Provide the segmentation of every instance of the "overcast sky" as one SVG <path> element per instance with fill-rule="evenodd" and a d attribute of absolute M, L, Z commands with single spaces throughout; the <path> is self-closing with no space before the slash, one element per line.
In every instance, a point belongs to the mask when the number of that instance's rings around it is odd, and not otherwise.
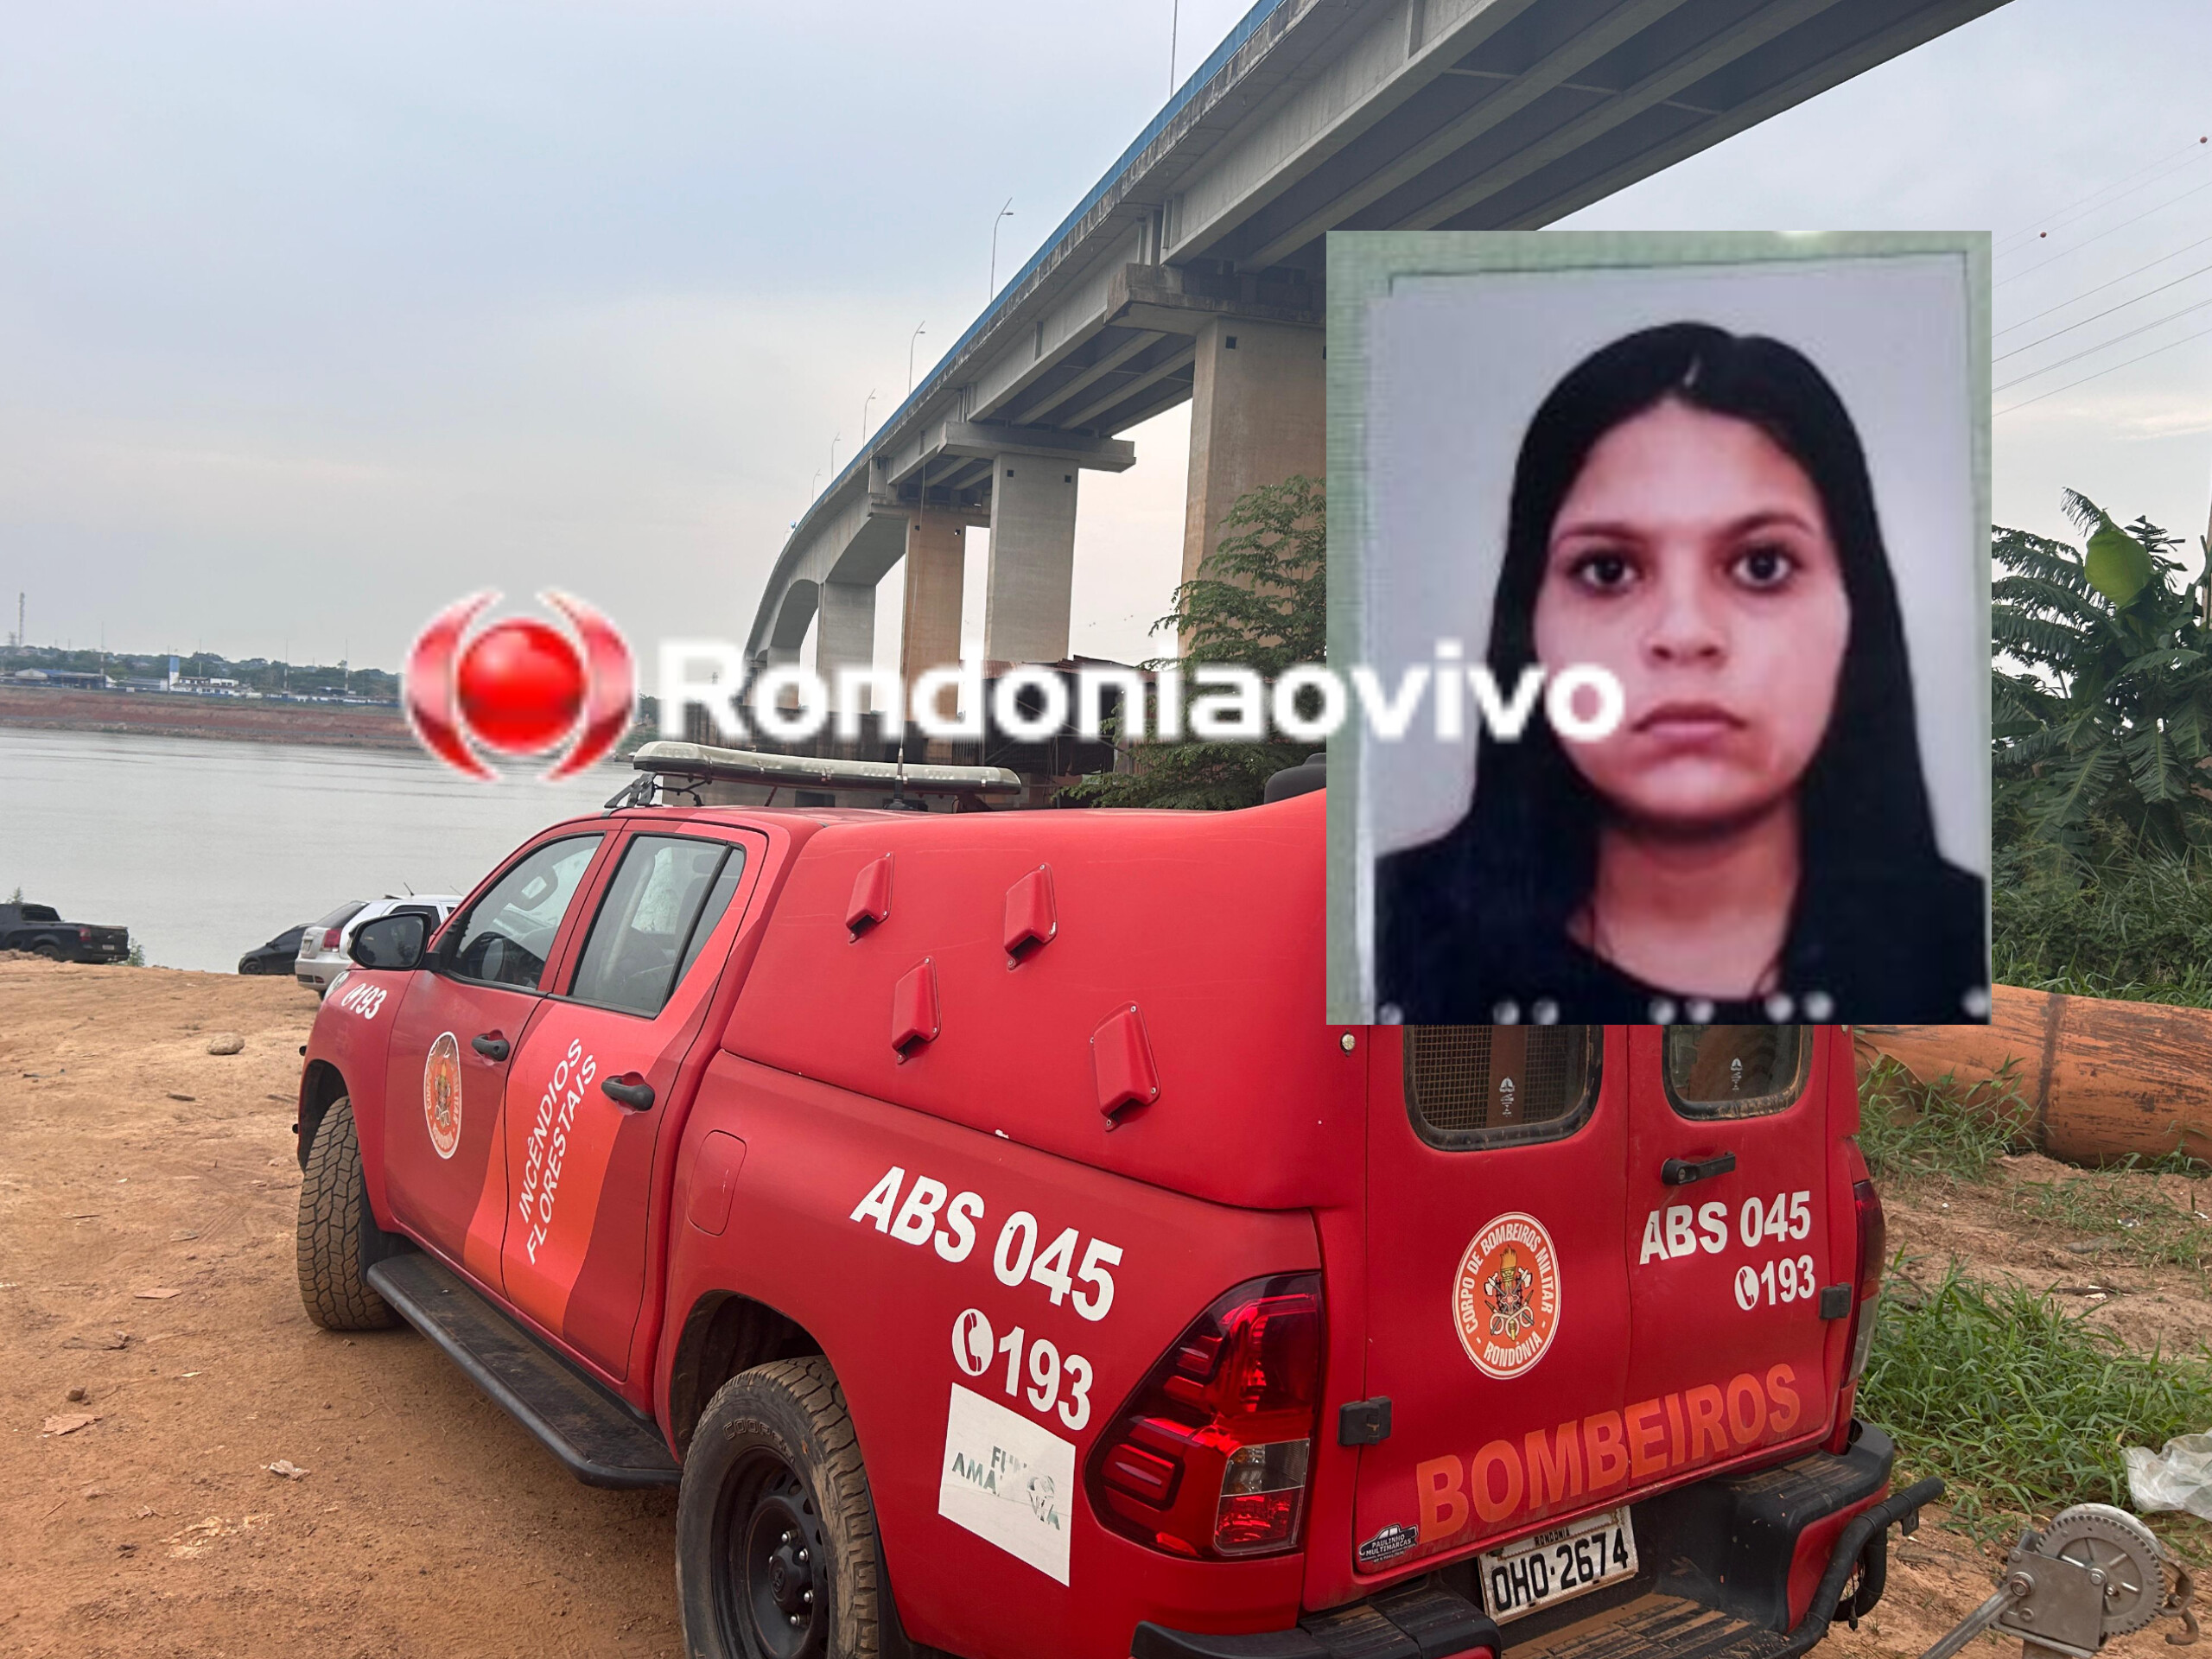
<path fill-rule="evenodd" d="M 431 611 L 473 588 L 569 588 L 607 607 L 641 644 L 668 633 L 744 635 L 766 571 L 820 474 L 905 395 L 911 331 L 923 323 L 918 372 L 974 319 L 987 296 L 992 217 L 1011 196 L 997 268 L 1014 269 L 1145 124 L 1170 89 L 1170 4 L 964 3 L 492 5 L 14 6 L 0 73 L 0 624 L 28 590 L 30 640 L 353 661 L 391 667 Z M 1576 216 L 1571 225 L 1627 228 L 1987 228 L 1999 232 L 2000 353 L 2178 276 L 2168 291 L 1998 364 L 1999 382 L 2211 298 L 2212 190 L 2210 7 L 2200 0 L 2016 0 L 1995 13 Z M 2212 304 L 1997 394 L 1999 410 L 2145 351 L 2148 359 L 1998 417 L 1995 516 L 2055 535 L 2063 486 L 2197 537 L 2212 491 L 2212 337 L 2161 349 L 2212 322 Z M 1165 608 L 1179 557 L 1187 419 L 1179 410 L 1135 429 L 1136 468 L 1084 477 L 1074 648 L 1126 658 L 1151 653 L 1142 626 Z M 1182 0 L 1179 70 L 1187 73 L 1243 10 L 1243 0 Z M 2142 170 L 2139 188 L 2070 222 L 2067 205 Z M 895 580 L 880 606 L 879 640 L 890 645 Z"/>

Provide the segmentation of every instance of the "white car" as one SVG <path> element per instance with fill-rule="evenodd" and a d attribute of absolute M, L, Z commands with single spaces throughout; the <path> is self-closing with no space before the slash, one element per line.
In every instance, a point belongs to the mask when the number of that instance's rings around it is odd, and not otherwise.
<path fill-rule="evenodd" d="M 441 925 L 461 902 L 461 895 L 413 894 L 388 896 L 363 903 L 353 900 L 312 925 L 302 934 L 300 950 L 295 963 L 296 978 L 300 985 L 326 995 L 333 982 L 353 965 L 348 953 L 353 937 L 360 925 L 404 906 L 432 906 Z"/>

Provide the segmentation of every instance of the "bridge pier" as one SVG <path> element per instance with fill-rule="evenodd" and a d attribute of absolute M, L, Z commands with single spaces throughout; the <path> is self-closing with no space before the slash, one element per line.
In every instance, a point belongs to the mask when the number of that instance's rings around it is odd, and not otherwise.
<path fill-rule="evenodd" d="M 1079 466 L 1035 454 L 1003 454 L 993 458 L 989 560 L 986 581 L 984 657 L 988 662 L 1053 663 L 1068 656 Z"/>
<path fill-rule="evenodd" d="M 922 673 L 932 668 L 954 664 L 959 661 L 964 579 L 965 532 L 971 514 L 965 512 L 924 505 L 911 513 L 905 556 L 904 601 L 899 659 L 900 680 L 911 690 Z M 940 715 L 948 719 L 956 712 L 950 705 L 953 690 L 946 687 L 938 693 Z"/>
<path fill-rule="evenodd" d="M 1258 486 L 1278 484 L 1300 473 L 1321 480 L 1326 473 L 1324 334 L 1317 328 L 1231 315 L 1206 320 L 1197 330 L 1182 580 L 1191 581 L 1223 537 L 1223 522 L 1238 498 Z"/>
<path fill-rule="evenodd" d="M 817 621 L 817 669 L 826 682 L 833 684 L 836 671 L 842 667 L 868 668 L 874 661 L 875 586 L 834 581 L 822 583 Z"/>

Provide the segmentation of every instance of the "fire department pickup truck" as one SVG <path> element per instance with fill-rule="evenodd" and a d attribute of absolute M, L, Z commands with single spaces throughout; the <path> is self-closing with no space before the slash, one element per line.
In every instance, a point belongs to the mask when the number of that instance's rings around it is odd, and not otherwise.
<path fill-rule="evenodd" d="M 1888 1531 L 1941 1488 L 1890 1492 L 1891 1440 L 1852 1412 L 1884 1252 L 1882 1213 L 1853 1137 L 1859 1119 L 1848 1034 L 1801 1027 L 1349 1028 L 1322 1024 L 1324 797 L 1313 792 L 1241 812 L 790 810 L 634 804 L 549 828 L 518 849 L 445 921 L 402 912 L 365 926 L 313 1029 L 299 1095 L 300 1283 L 310 1314 L 332 1330 L 413 1323 L 587 1484 L 678 1486 L 676 1577 L 693 1656 L 1471 1656 L 1782 1659 L 1880 1596 Z M 681 746 L 684 772 L 714 776 L 715 753 Z"/>

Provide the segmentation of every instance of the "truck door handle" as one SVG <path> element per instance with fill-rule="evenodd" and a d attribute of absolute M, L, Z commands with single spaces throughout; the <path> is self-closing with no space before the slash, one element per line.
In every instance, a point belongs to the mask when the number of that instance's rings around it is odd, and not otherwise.
<path fill-rule="evenodd" d="M 1663 1164 L 1661 1175 L 1662 1184 L 1671 1186 L 1683 1186 L 1705 1179 L 1733 1172 L 1737 1166 L 1736 1155 L 1732 1152 L 1724 1152 L 1697 1161 L 1669 1157 Z"/>
<path fill-rule="evenodd" d="M 505 1060 L 512 1051 L 508 1040 L 496 1032 L 476 1035 L 472 1039 L 472 1047 L 481 1055 L 494 1062 Z"/>
<path fill-rule="evenodd" d="M 655 1094 L 652 1087 L 634 1072 L 603 1078 L 601 1084 L 603 1092 L 617 1103 L 633 1110 L 643 1111 L 651 1108 L 654 1103 Z"/>

